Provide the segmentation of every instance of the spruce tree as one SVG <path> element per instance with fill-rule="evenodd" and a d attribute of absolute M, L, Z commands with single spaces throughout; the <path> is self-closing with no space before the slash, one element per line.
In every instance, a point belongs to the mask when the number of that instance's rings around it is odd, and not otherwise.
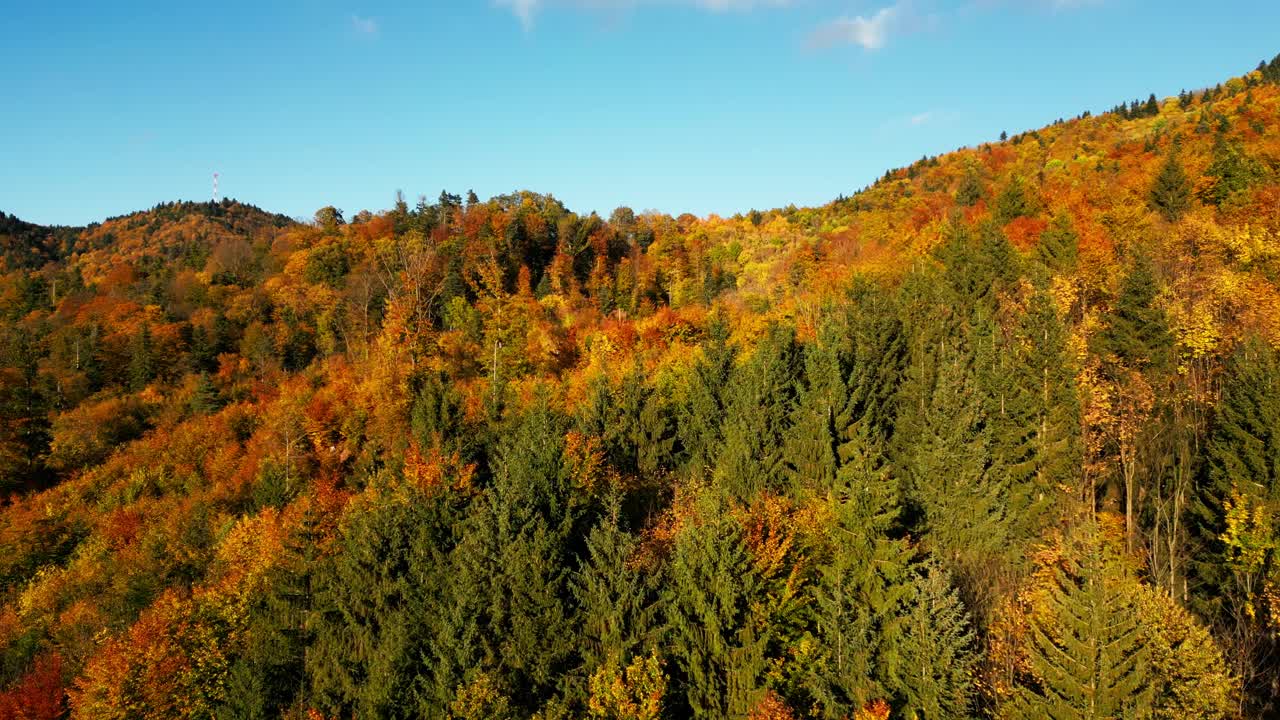
<path fill-rule="evenodd" d="M 978 657 L 976 649 L 977 638 L 970 625 L 968 614 L 946 572 L 934 562 L 920 568 L 913 574 L 910 596 L 901 612 L 900 673 L 892 688 L 895 699 L 895 716 L 917 720 L 957 720 L 970 717 L 975 694 L 975 676 Z"/>
<path fill-rule="evenodd" d="M 133 337 L 130 348 L 130 357 L 128 371 L 130 390 L 137 391 L 144 389 L 156 376 L 154 347 L 149 325 L 144 323 L 140 329 Z"/>
<path fill-rule="evenodd" d="M 791 423 L 785 434 L 784 459 L 793 492 L 824 490 L 833 484 L 837 468 L 837 449 L 840 439 L 840 430 L 848 425 L 846 414 L 848 399 L 844 376 L 845 370 L 838 344 L 837 330 L 830 323 L 825 326 L 818 341 L 804 347 L 804 382 L 792 413 Z"/>
<path fill-rule="evenodd" d="M 725 393 L 733 369 L 736 353 L 729 341 L 729 328 L 722 318 L 716 317 L 708 328 L 708 337 L 702 348 L 702 353 L 688 379 L 684 402 L 679 405 L 678 437 L 689 467 L 697 473 L 709 472 L 715 465 L 723 441 L 722 422 L 725 410 Z"/>
<path fill-rule="evenodd" d="M 1072 225 L 1069 214 L 1061 213 L 1054 217 L 1049 226 L 1042 234 L 1035 250 L 1035 255 L 1040 264 L 1052 274 L 1072 273 L 1077 267 L 1079 250 L 1079 239 Z"/>
<path fill-rule="evenodd" d="M 667 590 L 664 599 L 667 622 L 667 645 L 674 665 L 678 703 L 693 718 L 744 717 L 762 693 L 769 664 L 766 654 L 771 629 L 759 612 L 759 601 L 765 585 L 743 543 L 742 531 L 719 491 L 710 489 L 700 496 L 696 513 L 678 535 L 671 552 Z"/>
<path fill-rule="evenodd" d="M 1128 272 L 1122 282 L 1106 327 L 1095 339 L 1100 345 L 1097 349 L 1126 367 L 1135 368 L 1150 367 L 1156 369 L 1167 368 L 1172 361 L 1173 339 L 1163 310 L 1156 302 L 1160 289 L 1152 261 L 1146 253 L 1139 253 L 1134 259 Z"/>
<path fill-rule="evenodd" d="M 1164 164 L 1155 179 L 1149 191 L 1149 206 L 1167 221 L 1173 222 L 1179 219 L 1190 207 L 1191 195 L 1191 186 L 1182 165 L 1174 151 L 1170 151 Z"/>
<path fill-rule="evenodd" d="M 611 498 L 604 518 L 592 530 L 586 541 L 588 555 L 583 566 L 572 579 L 571 587 L 578 606 L 583 676 L 589 677 L 607 663 L 615 663 L 617 667 L 626 667 L 636 655 L 644 653 L 657 639 L 658 609 L 656 592 L 661 575 L 644 571 L 632 563 L 637 541 L 620 526 L 620 497 Z"/>
<path fill-rule="evenodd" d="M 727 395 L 724 424 L 724 443 L 715 468 L 715 480 L 739 499 L 746 499 L 765 489 L 777 490 L 785 485 L 786 475 L 783 460 L 784 436 L 792 410 L 797 382 L 799 353 L 792 328 L 774 325 L 747 361 L 735 370 Z"/>
<path fill-rule="evenodd" d="M 578 543 L 592 519 L 591 496 L 576 491 L 563 461 L 566 420 L 540 403 L 513 421 L 496 447 L 492 482 L 469 517 L 453 563 L 453 582 L 466 593 L 454 601 L 475 624 L 474 633 L 485 660 L 479 670 L 492 674 L 497 682 L 511 690 L 512 705 L 532 712 L 552 698 L 563 675 L 577 665 L 575 623 L 569 572 L 579 564 L 582 549 Z"/>
<path fill-rule="evenodd" d="M 807 680 L 808 689 L 828 718 L 841 718 L 850 707 L 861 707 L 871 700 L 882 698 L 900 681 L 901 663 L 899 652 L 901 629 L 900 606 L 909 595 L 912 552 L 905 542 L 896 538 L 900 507 L 899 494 L 877 450 L 859 432 L 841 448 L 842 465 L 835 486 L 827 497 L 835 520 L 830 557 L 819 566 L 817 581 L 811 591 L 815 632 L 822 645 L 819 662 Z"/>
<path fill-rule="evenodd" d="M 1147 648 L 1142 641 L 1138 585 L 1112 545 L 1098 537 L 1100 530 L 1088 526 L 1066 548 L 1061 562 L 1049 569 L 1049 583 L 1032 602 L 1038 604 L 1031 616 L 1027 652 L 1032 676 L 1020 683 L 1009 713 L 1012 717 L 1093 720 L 1144 716 L 1150 713 L 1153 685 Z"/>
<path fill-rule="evenodd" d="M 951 340 L 938 361 L 937 377 L 922 417 L 918 434 L 911 440 L 903 466 L 911 498 L 920 510 L 919 524 L 925 544 L 953 568 L 963 571 L 987 564 L 1007 548 L 1009 519 L 1005 517 L 1006 495 L 1000 478 L 989 473 L 990 443 L 983 406 L 974 386 L 970 356 Z"/>

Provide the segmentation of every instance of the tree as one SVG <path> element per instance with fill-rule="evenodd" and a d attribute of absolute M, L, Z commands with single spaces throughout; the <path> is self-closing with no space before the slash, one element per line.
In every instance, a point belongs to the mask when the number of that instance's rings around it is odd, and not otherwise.
<path fill-rule="evenodd" d="M 837 468 L 837 451 L 842 432 L 848 426 L 845 370 L 837 343 L 836 330 L 828 323 L 819 340 L 804 347 L 804 386 L 800 391 L 792 413 L 791 423 L 785 434 L 784 449 L 784 462 L 794 492 L 801 492 L 805 489 L 823 491 L 833 485 Z"/>
<path fill-rule="evenodd" d="M 834 517 L 829 558 L 819 565 L 818 576 L 811 592 L 815 633 L 821 648 L 818 660 L 805 683 L 827 718 L 841 718 L 850 707 L 861 707 L 886 696 L 889 686 L 895 686 L 903 671 L 899 647 L 901 628 L 899 609 L 910 592 L 909 570 L 912 552 L 906 544 L 890 535 L 898 522 L 898 494 L 875 449 L 868 445 L 866 438 L 857 435 L 841 448 L 843 464 L 827 502 Z"/>
<path fill-rule="evenodd" d="M 1026 650 L 1030 673 L 1019 685 L 1009 711 L 1012 717 L 1099 720 L 1107 718 L 1141 716 L 1151 713 L 1155 687 L 1149 647 L 1142 642 L 1139 585 L 1112 543 L 1102 538 L 1099 527 L 1088 526 L 1069 539 L 1054 562 L 1043 568 L 1041 584 L 1033 591 Z"/>
<path fill-rule="evenodd" d="M 1237 143 L 1230 142 L 1219 136 L 1215 142 L 1212 160 L 1205 173 L 1213 182 L 1201 192 L 1201 200 L 1214 205 L 1221 205 L 1230 199 L 1246 191 L 1265 177 L 1265 167 L 1252 157 Z"/>
<path fill-rule="evenodd" d="M 713 318 L 707 333 L 708 337 L 702 348 L 702 353 L 688 379 L 684 402 L 679 406 L 678 436 L 685 453 L 688 466 L 696 472 L 707 472 L 714 468 L 723 440 L 721 425 L 725 410 L 725 395 L 737 353 L 729 341 L 729 328 L 722 318 Z"/>
<path fill-rule="evenodd" d="M 895 715 L 916 720 L 960 719 L 969 717 L 975 694 L 976 646 L 977 638 L 970 625 L 966 611 L 946 572 L 936 564 L 928 564 L 913 573 L 910 598 L 901 612 L 902 636 L 900 641 L 901 673 L 893 688 L 895 698 Z"/>
<path fill-rule="evenodd" d="M 1150 188 L 1148 200 L 1150 208 L 1160 214 L 1166 221 L 1175 222 L 1189 209 L 1191 200 L 1191 186 L 1184 169 L 1175 152 L 1171 150 L 1168 154 L 1165 162 Z"/>
<path fill-rule="evenodd" d="M 149 325 L 144 323 L 139 330 L 133 337 L 130 347 L 130 358 L 128 372 L 130 389 L 137 391 L 144 389 L 156 376 L 155 359 L 155 351 Z"/>
<path fill-rule="evenodd" d="M 667 621 L 667 646 L 677 672 L 675 690 L 684 709 L 694 718 L 718 718 L 744 716 L 761 694 L 769 664 L 765 652 L 772 630 L 758 613 L 758 602 L 762 595 L 762 581 L 742 541 L 742 529 L 725 506 L 726 500 L 716 490 L 702 492 L 697 502 L 696 513 L 675 539 L 669 566 L 669 581 L 664 599 Z"/>
<path fill-rule="evenodd" d="M 715 479 L 740 499 L 749 498 L 762 490 L 782 488 L 785 478 L 783 459 L 784 436 L 794 401 L 798 370 L 798 349 L 791 328 L 775 324 L 748 360 L 735 370 L 730 383 L 725 404 L 724 443 L 715 467 Z"/>
<path fill-rule="evenodd" d="M 636 542 L 619 524 L 619 498 L 613 497 L 604 519 L 591 531 L 586 541 L 588 554 L 584 567 L 577 572 L 572 581 L 572 590 L 578 604 L 583 670 L 589 678 L 611 666 L 615 672 L 640 657 L 646 645 L 656 640 L 657 618 L 656 590 L 660 575 L 643 571 L 632 563 Z"/>
<path fill-rule="evenodd" d="M 1043 232 L 1035 249 L 1036 259 L 1051 273 L 1060 274 L 1075 271 L 1078 262 L 1079 246 L 1079 238 L 1072 225 L 1070 217 L 1065 212 L 1055 216 L 1048 229 Z"/>
<path fill-rule="evenodd" d="M 314 218 L 316 225 L 328 232 L 336 232 L 339 227 L 345 223 L 342 211 L 334 206 L 325 206 L 316 211 Z"/>

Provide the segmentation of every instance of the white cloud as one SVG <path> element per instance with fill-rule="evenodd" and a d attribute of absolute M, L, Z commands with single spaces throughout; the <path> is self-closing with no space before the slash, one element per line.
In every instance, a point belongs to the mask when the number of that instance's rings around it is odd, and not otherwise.
<path fill-rule="evenodd" d="M 913 126 L 921 126 L 929 122 L 934 118 L 934 111 L 925 111 L 909 118 L 909 124 Z"/>
<path fill-rule="evenodd" d="M 811 35 L 810 44 L 820 47 L 847 44 L 857 45 L 868 51 L 876 51 L 886 46 L 891 37 L 918 29 L 930 19 L 918 15 L 907 0 L 896 4 L 885 7 L 869 16 L 842 17 L 822 25 Z"/>
<path fill-rule="evenodd" d="M 379 31 L 379 23 L 374 19 L 352 15 L 351 20 L 352 27 L 358 34 L 367 35 L 376 35 Z"/>
<path fill-rule="evenodd" d="M 692 6 L 713 12 L 746 11 L 758 8 L 785 7 L 792 5 L 795 0 L 492 0 L 496 6 L 509 8 L 526 29 L 531 29 L 536 15 L 541 9 L 551 6 L 561 6 L 582 9 L 613 10 L 624 10 L 646 5 L 681 5 Z"/>

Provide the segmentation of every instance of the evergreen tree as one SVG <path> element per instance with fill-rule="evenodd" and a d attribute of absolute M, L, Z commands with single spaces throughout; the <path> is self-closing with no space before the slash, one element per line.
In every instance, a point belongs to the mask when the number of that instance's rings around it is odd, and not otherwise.
<path fill-rule="evenodd" d="M 1002 225 L 1018 218 L 1034 216 L 1038 211 L 1038 204 L 1027 187 L 1021 176 L 1014 175 L 996 199 L 994 210 L 996 218 Z"/>
<path fill-rule="evenodd" d="M 1139 717 L 1150 714 L 1153 684 L 1147 648 L 1141 638 L 1138 585 L 1113 547 L 1098 537 L 1098 528 L 1087 528 L 1066 549 L 1061 562 L 1049 569 L 1049 583 L 1033 601 L 1039 605 L 1030 620 L 1030 635 L 1027 650 L 1032 677 L 1019 684 L 1010 715 L 1014 717 L 1098 720 L 1122 717 Z"/>
<path fill-rule="evenodd" d="M 821 644 L 820 660 L 805 684 L 827 718 L 842 718 L 850 707 L 858 708 L 875 699 L 882 698 L 901 681 L 902 659 L 899 653 L 901 629 L 900 607 L 910 593 L 911 548 L 891 534 L 898 528 L 899 496 L 878 452 L 859 433 L 841 448 L 842 466 L 829 498 L 835 520 L 830 559 L 820 565 L 816 582 L 811 591 L 815 633 Z"/>
<path fill-rule="evenodd" d="M 1214 147 L 1212 161 L 1204 174 L 1213 180 L 1212 184 L 1205 188 L 1201 196 L 1202 201 L 1219 206 L 1234 196 L 1246 191 L 1265 177 L 1265 168 L 1258 161 L 1251 157 L 1236 143 L 1229 142 L 1219 135 Z"/>
<path fill-rule="evenodd" d="M 130 390 L 137 391 L 144 389 L 156 376 L 154 349 L 149 325 L 143 324 L 140 330 L 133 337 L 130 348 L 130 358 L 128 370 Z"/>
<path fill-rule="evenodd" d="M 426 497 L 414 488 L 387 478 L 385 491 L 363 497 L 363 506 L 348 511 L 333 554 L 317 569 L 312 627 L 315 635 L 305 662 L 313 705 L 329 714 L 393 718 L 414 718 L 433 707 L 421 681 L 429 671 L 422 666 L 423 653 L 435 643 L 423 621 L 438 612 L 427 600 L 440 597 L 446 565 L 445 556 L 451 544 L 454 516 L 445 492 Z"/>
<path fill-rule="evenodd" d="M 782 488 L 786 477 L 783 461 L 784 436 L 791 413 L 795 395 L 799 354 L 792 329 L 776 324 L 768 332 L 751 357 L 733 373 L 725 405 L 724 442 L 715 470 L 715 480 L 738 498 L 749 498 L 762 490 Z"/>
<path fill-rule="evenodd" d="M 1200 584 L 1201 610 L 1211 617 L 1221 618 L 1232 580 L 1226 561 L 1227 550 L 1222 541 L 1226 528 L 1225 505 L 1236 492 L 1274 510 L 1280 503 L 1280 357 L 1263 339 L 1252 338 L 1241 345 L 1229 358 L 1223 375 L 1221 397 L 1216 407 L 1204 453 L 1204 481 L 1196 504 L 1194 520 L 1197 543 L 1202 549 L 1195 554 L 1195 571 Z"/>
<path fill-rule="evenodd" d="M 677 672 L 675 689 L 686 712 L 693 718 L 744 717 L 762 693 L 769 663 L 766 654 L 771 629 L 759 612 L 759 601 L 763 593 L 763 582 L 743 543 L 741 527 L 729 512 L 724 498 L 717 490 L 703 492 L 695 515 L 676 537 L 669 563 L 669 581 L 664 600 L 666 610 L 668 647 Z"/>
<path fill-rule="evenodd" d="M 587 538 L 588 559 L 572 580 L 572 590 L 580 609 L 579 620 L 584 676 L 589 677 L 608 663 L 625 668 L 634 657 L 644 653 L 647 645 L 656 641 L 658 627 L 656 591 L 660 575 L 644 572 L 631 562 L 637 541 L 620 526 L 619 498 L 614 497 L 604 517 Z"/>
<path fill-rule="evenodd" d="M 1167 221 L 1172 222 L 1177 220 L 1190 208 L 1191 194 L 1191 186 L 1182 165 L 1174 151 L 1170 151 L 1165 162 L 1151 187 L 1149 194 L 1149 206 Z"/>
<path fill-rule="evenodd" d="M 582 550 L 577 543 L 590 521 L 590 497 L 575 490 L 564 464 L 565 420 L 541 405 L 516 420 L 497 446 L 493 480 L 468 522 L 457 552 L 453 570 L 456 586 L 466 594 L 453 600 L 475 624 L 474 632 L 485 660 L 479 670 L 492 674 L 495 680 L 511 691 L 512 706 L 532 712 L 552 698 L 565 674 L 578 664 L 575 655 L 577 648 L 569 571 L 578 565 Z"/>
<path fill-rule="evenodd" d="M 1050 225 L 1042 234 L 1035 250 L 1035 255 L 1040 264 L 1051 273 L 1056 274 L 1069 273 L 1075 271 L 1078 261 L 1079 239 L 1072 225 L 1069 215 L 1062 213 L 1055 216 Z"/>
<path fill-rule="evenodd" d="M 678 436 L 689 465 L 695 472 L 707 472 L 714 468 L 723 440 L 721 425 L 725 410 L 725 395 L 737 353 L 729 342 L 729 328 L 722 318 L 716 317 L 708 328 L 708 342 L 704 343 L 702 353 L 690 375 L 684 401 L 680 406 L 678 421 Z"/>
<path fill-rule="evenodd" d="M 193 413 L 202 414 L 214 412 L 221 406 L 221 400 L 219 392 L 207 372 L 201 372 L 197 380 L 197 384 L 190 402 Z"/>
<path fill-rule="evenodd" d="M 896 698 L 894 715 L 913 720 L 956 720 L 971 717 L 971 706 L 975 697 L 976 637 L 970 626 L 967 612 L 945 571 L 935 564 L 929 564 L 913 573 L 910 597 L 901 613 L 902 634 L 900 642 L 900 676 L 892 689 Z"/>
<path fill-rule="evenodd" d="M 1080 407 L 1076 391 L 1074 370 L 1067 346 L 1067 333 L 1059 319 L 1052 298 L 1044 291 L 1033 294 L 1029 308 L 1020 321 L 1011 345 L 1003 344 L 991 326 L 979 332 L 988 338 L 983 347 L 999 357 L 984 353 L 982 362 L 991 433 L 993 470 L 1008 491 L 1008 515 L 1016 521 L 1015 535 L 1020 541 L 1035 538 L 1055 518 L 1057 488 L 1072 485 L 1082 459 L 1080 436 Z"/>
<path fill-rule="evenodd" d="M 833 484 L 837 468 L 836 450 L 841 439 L 841 431 L 848 426 L 847 408 L 848 398 L 844 377 L 845 371 L 838 343 L 837 330 L 829 322 L 820 334 L 819 340 L 806 346 L 804 350 L 805 381 L 792 413 L 791 423 L 785 434 L 784 459 L 793 489 L 824 490 Z"/>
<path fill-rule="evenodd" d="M 1007 549 L 1008 533 L 1004 511 L 1007 501 L 1002 483 L 988 471 L 990 444 L 982 403 L 975 390 L 968 354 L 952 340 L 938 359 L 937 377 L 916 436 L 910 439 L 903 466 L 911 498 L 920 510 L 919 524 L 925 541 L 935 554 L 961 572 L 985 565 Z"/>
<path fill-rule="evenodd" d="M 1172 360 L 1173 341 L 1163 309 L 1159 307 L 1156 301 L 1160 289 L 1151 259 L 1143 252 L 1135 257 L 1121 285 L 1105 330 L 1096 337 L 1101 346 L 1097 348 L 1100 353 L 1110 356 L 1126 367 L 1137 368 L 1144 367 L 1167 368 Z"/>
<path fill-rule="evenodd" d="M 977 204 L 984 196 L 984 189 L 981 178 L 976 171 L 971 169 L 962 177 L 955 194 L 955 199 L 958 204 L 965 207 L 971 207 Z"/>

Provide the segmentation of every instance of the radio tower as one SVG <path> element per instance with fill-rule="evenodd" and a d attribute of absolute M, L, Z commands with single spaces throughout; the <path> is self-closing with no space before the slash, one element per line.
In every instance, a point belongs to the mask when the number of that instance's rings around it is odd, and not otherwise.
<path fill-rule="evenodd" d="M 218 185 L 219 173 L 215 172 L 213 174 L 213 191 L 212 200 L 215 205 L 219 202 L 219 194 Z"/>

